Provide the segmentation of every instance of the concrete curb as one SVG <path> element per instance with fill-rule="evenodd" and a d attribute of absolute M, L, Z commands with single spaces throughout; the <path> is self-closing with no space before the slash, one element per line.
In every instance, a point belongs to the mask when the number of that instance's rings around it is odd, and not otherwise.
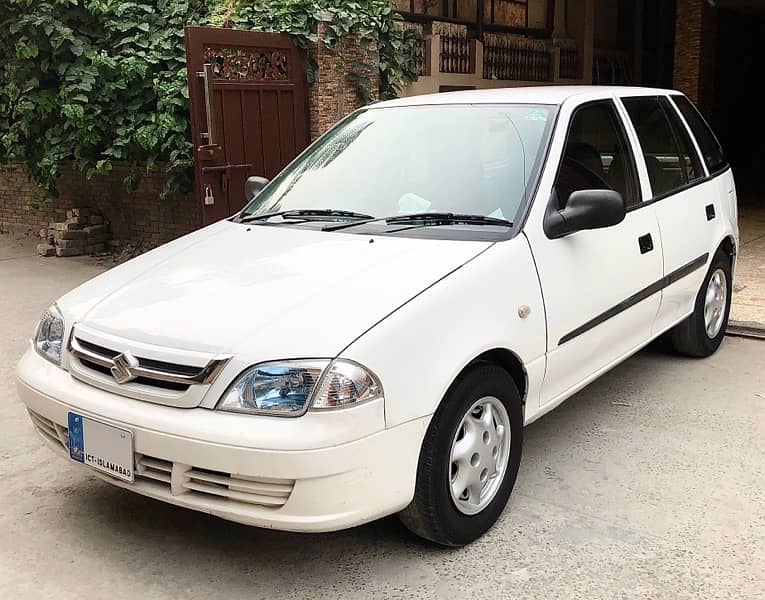
<path fill-rule="evenodd" d="M 757 322 L 747 321 L 729 321 L 726 333 L 727 335 L 765 340 L 765 324 Z"/>

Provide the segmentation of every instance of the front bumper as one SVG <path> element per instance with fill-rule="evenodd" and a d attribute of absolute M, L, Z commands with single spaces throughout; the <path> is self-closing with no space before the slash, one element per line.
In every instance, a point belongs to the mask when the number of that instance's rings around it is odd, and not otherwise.
<path fill-rule="evenodd" d="M 354 526 L 401 510 L 410 502 L 413 495 L 419 451 L 429 418 L 419 419 L 385 430 L 383 400 L 335 413 L 312 413 L 292 419 L 221 413 L 203 408 L 181 409 L 147 403 L 113 394 L 79 382 L 29 349 L 17 367 L 18 392 L 43 440 L 66 458 L 67 414 L 71 411 L 133 431 L 136 483 L 126 483 L 91 469 L 92 473 L 108 482 L 157 499 L 245 524 L 291 531 L 331 531 Z"/>

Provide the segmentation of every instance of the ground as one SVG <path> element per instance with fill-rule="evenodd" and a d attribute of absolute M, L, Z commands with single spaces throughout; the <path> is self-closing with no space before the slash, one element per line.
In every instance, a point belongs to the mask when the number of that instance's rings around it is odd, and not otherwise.
<path fill-rule="evenodd" d="M 34 257 L 28 245 L 0 235 L 0 483 L 0 597 L 17 599 L 240 598 L 522 598 L 765 598 L 765 342 L 727 337 L 717 355 L 703 361 L 678 358 L 657 343 L 635 356 L 526 429 L 524 457 L 514 493 L 499 523 L 482 540 L 458 550 L 436 548 L 413 537 L 393 518 L 334 534 L 299 535 L 250 528 L 171 506 L 109 486 L 57 456 L 39 441 L 14 390 L 13 366 L 25 348 L 41 310 L 59 295 L 104 268 L 87 259 L 44 259 Z"/>
<path fill-rule="evenodd" d="M 734 292 L 732 300 L 731 320 L 737 324 L 765 330 L 765 208 L 760 196 L 743 198 L 740 204 L 739 224 L 740 228 L 740 243 L 734 283 Z"/>

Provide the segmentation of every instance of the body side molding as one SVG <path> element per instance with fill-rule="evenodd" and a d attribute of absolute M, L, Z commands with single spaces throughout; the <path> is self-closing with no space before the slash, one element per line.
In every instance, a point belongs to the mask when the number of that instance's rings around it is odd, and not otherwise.
<path fill-rule="evenodd" d="M 705 265 L 709 257 L 709 252 L 684 265 L 636 293 L 563 336 L 558 343 L 559 346 L 575 338 L 646 299 Z"/>

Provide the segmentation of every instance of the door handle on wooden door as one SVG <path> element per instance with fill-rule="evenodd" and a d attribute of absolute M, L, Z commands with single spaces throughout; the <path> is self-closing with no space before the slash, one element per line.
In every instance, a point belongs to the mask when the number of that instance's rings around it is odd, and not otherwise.
<path fill-rule="evenodd" d="M 638 238 L 639 246 L 641 254 L 645 254 L 652 251 L 654 248 L 652 237 L 650 233 L 648 233 Z"/>
<path fill-rule="evenodd" d="M 202 71 L 197 72 L 197 76 L 202 79 L 203 83 L 205 106 L 205 113 L 207 125 L 207 132 L 202 132 L 201 136 L 207 145 L 211 146 L 216 144 L 217 133 L 216 128 L 217 123 L 215 121 L 216 114 L 213 105 L 213 64 L 205 63 Z"/>

